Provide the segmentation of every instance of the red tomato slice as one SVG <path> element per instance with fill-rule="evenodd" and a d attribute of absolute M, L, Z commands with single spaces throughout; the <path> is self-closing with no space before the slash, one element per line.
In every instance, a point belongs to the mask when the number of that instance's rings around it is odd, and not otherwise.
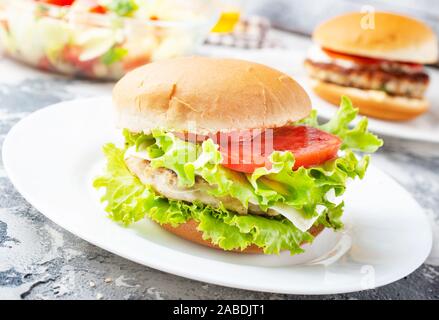
<path fill-rule="evenodd" d="M 176 135 L 182 139 L 196 143 L 200 143 L 208 138 L 212 138 L 220 147 L 220 151 L 223 157 L 223 166 L 235 171 L 248 173 L 252 173 L 256 168 L 265 166 L 269 168 L 270 162 L 267 160 L 273 151 L 289 151 L 293 153 L 295 158 L 294 170 L 300 167 L 310 167 L 322 164 L 327 161 L 335 158 L 339 149 L 342 141 L 337 137 L 324 131 L 312 127 L 304 126 L 286 126 L 263 131 L 259 130 L 235 132 L 229 133 L 219 133 L 216 135 L 206 136 L 190 134 L 176 133 Z"/>
<path fill-rule="evenodd" d="M 79 60 L 79 57 L 83 49 L 78 46 L 70 45 L 68 46 L 67 46 L 63 49 L 62 54 L 63 60 L 74 66 L 74 67 L 78 69 L 85 74 L 89 74 L 92 75 L 93 73 L 93 67 L 96 61 L 96 59 L 89 60 L 87 61 L 83 61 Z"/>
<path fill-rule="evenodd" d="M 52 66 L 48 58 L 47 57 L 43 57 L 39 60 L 38 65 L 38 66 L 40 69 L 47 70 L 51 70 Z"/>
<path fill-rule="evenodd" d="M 402 64 L 413 69 L 422 70 L 424 65 L 415 63 L 398 61 L 391 61 L 383 59 L 377 59 L 359 56 L 355 55 L 351 55 L 338 52 L 329 49 L 323 48 L 321 49 L 329 56 L 335 59 L 342 59 L 352 61 L 355 63 L 359 64 L 372 65 L 378 65 L 387 62 L 392 62 Z"/>
<path fill-rule="evenodd" d="M 336 59 L 340 59 L 349 60 L 359 64 L 379 64 L 383 62 L 384 60 L 370 58 L 353 55 L 345 54 L 328 49 L 324 48 L 321 49 L 326 53 L 326 54 L 332 58 Z"/>
<path fill-rule="evenodd" d="M 233 170 L 241 172 L 252 173 L 256 168 L 264 166 L 268 167 L 269 162 L 268 158 L 273 151 L 289 151 L 293 153 L 295 157 L 295 163 L 293 169 L 301 167 L 312 167 L 323 163 L 336 157 L 342 141 L 336 136 L 315 128 L 304 126 L 287 126 L 279 128 L 272 129 L 272 139 L 269 132 L 265 131 L 260 135 L 254 135 L 247 139 L 242 139 L 238 142 L 238 146 L 233 147 L 233 144 L 226 147 L 224 143 L 220 143 L 220 151 L 224 157 L 223 164 L 224 166 Z"/>
<path fill-rule="evenodd" d="M 41 2 L 54 5 L 61 6 L 68 6 L 72 5 L 75 1 L 76 0 L 38 0 L 36 1 Z"/>
<path fill-rule="evenodd" d="M 107 11 L 106 7 L 99 5 L 95 5 L 97 6 L 91 7 L 89 11 L 92 13 L 101 14 L 105 14 Z"/>

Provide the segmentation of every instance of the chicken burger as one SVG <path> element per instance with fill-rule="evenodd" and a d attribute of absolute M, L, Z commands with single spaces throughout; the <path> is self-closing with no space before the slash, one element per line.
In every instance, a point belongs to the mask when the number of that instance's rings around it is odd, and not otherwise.
<path fill-rule="evenodd" d="M 302 252 L 301 244 L 309 243 L 325 228 L 340 229 L 344 203 L 341 197 L 345 191 L 347 180 L 364 176 L 370 156 L 358 157 L 353 151 L 374 152 L 383 142 L 368 131 L 366 118 L 350 129 L 349 122 L 354 119 L 357 112 L 345 97 L 336 117 L 327 123 L 319 124 L 308 97 L 300 85 L 287 75 L 263 65 L 240 60 L 197 57 L 186 57 L 149 64 L 129 73 L 116 84 L 113 93 L 114 108 L 118 127 L 122 129 L 126 144 L 119 146 L 109 143 L 103 147 L 108 162 L 105 173 L 94 181 L 94 187 L 106 189 L 102 198 L 111 219 L 128 225 L 147 217 L 180 237 L 212 248 L 243 252 L 273 254 L 286 250 L 294 254 Z"/>

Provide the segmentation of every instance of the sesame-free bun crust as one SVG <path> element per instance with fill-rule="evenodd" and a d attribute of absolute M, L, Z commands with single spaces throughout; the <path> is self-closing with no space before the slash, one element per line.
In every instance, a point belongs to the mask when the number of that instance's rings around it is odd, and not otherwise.
<path fill-rule="evenodd" d="M 208 240 L 203 240 L 201 232 L 197 230 L 198 224 L 195 220 L 192 219 L 187 222 L 176 227 L 175 228 L 170 225 L 166 224 L 160 226 L 168 231 L 180 237 L 195 243 L 215 249 L 224 250 L 219 247 Z M 263 249 L 255 245 L 251 245 L 243 250 L 237 249 L 230 251 L 241 253 L 252 253 L 263 254 Z M 308 232 L 315 237 L 324 229 L 323 224 L 318 226 L 313 226 Z"/>
<path fill-rule="evenodd" d="M 331 19 L 319 25 L 315 30 L 313 34 L 313 39 L 322 47 L 347 54 L 405 62 L 421 63 L 421 64 L 437 62 L 438 56 L 438 43 L 436 35 L 427 25 L 422 22 L 409 17 L 385 12 L 363 13 L 356 12 L 342 15 Z"/>
<path fill-rule="evenodd" d="M 132 71 L 122 78 L 114 87 L 113 98 L 118 126 L 137 132 L 142 131 L 147 132 L 158 127 L 170 131 L 186 132 L 190 131 L 203 134 L 210 132 L 227 131 L 242 129 L 266 128 L 283 126 L 290 122 L 302 119 L 308 115 L 311 109 L 310 99 L 302 87 L 288 75 L 263 65 L 242 60 L 199 57 L 186 57 L 160 61 L 148 64 Z"/>
<path fill-rule="evenodd" d="M 428 101 L 424 99 L 414 99 L 403 97 L 391 96 L 382 91 L 372 90 L 366 90 L 350 87 L 346 87 L 317 80 L 311 80 L 312 89 L 318 96 L 331 103 L 338 106 L 340 102 L 340 97 L 344 95 L 348 96 L 351 100 L 354 106 L 358 108 L 361 114 L 381 119 L 400 121 L 412 119 L 426 112 L 429 107 Z"/>

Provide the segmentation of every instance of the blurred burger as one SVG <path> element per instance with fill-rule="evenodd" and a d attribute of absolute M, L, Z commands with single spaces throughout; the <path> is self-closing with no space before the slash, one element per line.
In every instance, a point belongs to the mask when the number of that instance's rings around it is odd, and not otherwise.
<path fill-rule="evenodd" d="M 102 199 L 111 218 L 126 225 L 148 217 L 165 229 L 185 239 L 210 247 L 233 251 L 275 253 L 286 250 L 294 254 L 302 252 L 301 244 L 310 242 L 325 228 L 338 229 L 342 227 L 341 217 L 344 204 L 341 197 L 345 190 L 347 181 L 364 175 L 369 160 L 368 155 L 358 159 L 353 150 L 372 153 L 382 144 L 381 140 L 367 131 L 367 120 L 363 119 L 355 128 L 350 129 L 349 124 L 356 115 L 356 111 L 345 97 L 335 118 L 325 124 L 319 124 L 308 97 L 302 87 L 287 75 L 263 65 L 239 60 L 187 57 L 153 63 L 139 68 L 129 73 L 117 83 L 113 91 L 113 98 L 117 123 L 122 130 L 126 142 L 121 148 L 109 143 L 103 147 L 108 162 L 106 172 L 94 181 L 94 187 L 106 189 Z"/>
<path fill-rule="evenodd" d="M 310 51 L 305 63 L 308 72 L 312 80 L 312 86 L 317 95 L 334 104 L 338 103 L 340 95 L 347 95 L 359 109 L 360 113 L 378 118 L 390 120 L 407 120 L 415 117 L 427 111 L 429 105 L 424 96 L 429 83 L 429 77 L 424 68 L 423 64 L 434 63 L 438 60 L 438 44 L 436 36 L 430 28 L 420 21 L 404 16 L 384 12 L 366 13 L 351 13 L 339 16 L 325 22 L 318 26 L 314 32 L 313 39 L 316 44 Z"/>

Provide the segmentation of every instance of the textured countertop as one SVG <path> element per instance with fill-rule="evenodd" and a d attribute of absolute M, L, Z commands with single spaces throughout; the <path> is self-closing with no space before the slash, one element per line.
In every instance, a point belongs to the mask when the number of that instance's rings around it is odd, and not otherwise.
<path fill-rule="evenodd" d="M 314 299 L 318 297 L 260 293 L 223 287 L 190 280 L 155 270 L 124 259 L 92 245 L 57 226 L 28 204 L 14 188 L 7 177 L 0 159 L 0 298 L 17 299 L 291 299 Z M 426 299 L 439 299 L 439 144 L 412 142 L 384 136 L 386 144 L 373 159 L 373 163 L 392 176 L 413 194 L 431 220 L 435 235 L 435 244 L 429 259 L 414 273 L 394 283 L 377 289 L 348 294 L 321 296 L 326 299 L 399 299 L 403 298 Z M 112 85 L 73 80 L 36 71 L 0 58 L 0 146 L 13 125 L 28 114 L 50 104 L 80 97 L 109 94 Z"/>

